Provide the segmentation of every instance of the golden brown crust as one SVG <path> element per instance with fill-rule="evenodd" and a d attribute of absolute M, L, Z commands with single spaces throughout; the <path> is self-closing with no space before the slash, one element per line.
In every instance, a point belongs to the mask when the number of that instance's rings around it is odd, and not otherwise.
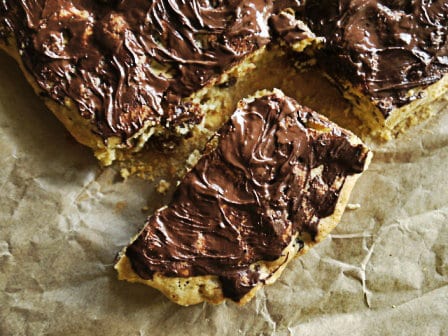
<path fill-rule="evenodd" d="M 153 279 L 147 280 L 140 277 L 135 273 L 128 258 L 123 252 L 115 267 L 118 273 L 119 280 L 125 280 L 136 283 L 141 283 L 150 286 L 159 290 L 172 301 L 180 305 L 187 306 L 204 302 L 218 304 L 222 302 L 226 299 L 223 294 L 221 285 L 217 276 L 209 275 L 183 278 L 179 277 L 167 277 L 157 273 L 154 275 Z M 296 237 L 295 236 L 291 243 L 283 252 L 281 257 L 274 261 L 268 262 L 261 261 L 255 264 L 264 270 L 266 276 L 266 284 L 272 284 L 280 275 L 288 263 L 297 254 L 297 247 L 294 242 Z M 262 286 L 260 284 L 247 293 L 237 304 L 243 305 L 249 301 Z"/>

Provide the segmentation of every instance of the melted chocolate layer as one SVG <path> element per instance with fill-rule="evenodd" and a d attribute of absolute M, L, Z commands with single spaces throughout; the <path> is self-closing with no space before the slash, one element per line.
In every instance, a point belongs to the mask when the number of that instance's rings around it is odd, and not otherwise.
<path fill-rule="evenodd" d="M 62 104 L 67 97 L 75 101 L 83 116 L 97 124 L 98 133 L 103 137 L 118 136 L 125 139 L 137 132 L 145 122 L 152 121 L 163 124 L 174 123 L 179 119 L 185 122 L 198 122 L 197 111 L 181 108 L 163 108 L 170 104 L 175 106 L 182 97 L 186 97 L 203 86 L 250 53 L 269 42 L 267 22 L 272 7 L 271 0 L 218 0 L 214 1 L 202 0 L 177 1 L 171 0 L 113 0 L 109 1 L 93 0 L 0 0 L 0 38 L 6 39 L 11 33 L 15 36 L 22 60 L 45 94 Z"/>
<path fill-rule="evenodd" d="M 327 41 L 319 57 L 319 62 L 332 74 L 347 80 L 360 88 L 379 107 L 386 117 L 393 109 L 420 97 L 420 91 L 407 97 L 407 90 L 432 84 L 448 71 L 448 3 L 444 0 L 425 1 L 421 0 L 310 0 L 303 2 L 296 0 L 266 0 L 156 0 L 152 1 L 138 0 L 2 0 L 0 4 L 0 39 L 6 41 L 9 36 L 14 35 L 24 64 L 39 84 L 44 94 L 63 104 L 67 97 L 73 100 L 84 118 L 89 119 L 96 125 L 96 132 L 105 139 L 111 136 L 120 136 L 124 141 L 141 129 L 143 124 L 150 121 L 165 126 L 187 123 L 197 123 L 203 118 L 198 108 L 193 106 L 179 106 L 180 100 L 206 85 L 249 54 L 270 41 L 271 31 L 267 22 L 271 16 L 272 30 L 291 44 L 309 35 L 292 16 L 277 13 L 286 8 L 293 8 L 299 18 L 308 22 L 316 34 L 323 35 Z"/>
<path fill-rule="evenodd" d="M 421 97 L 421 92 L 417 91 L 409 96 L 407 94 L 410 89 L 427 86 L 439 80 L 448 70 L 448 0 L 308 0 L 302 17 L 309 22 L 315 33 L 323 35 L 327 41 L 319 60 L 330 73 L 349 81 L 360 88 L 378 107 L 386 117 L 395 109 Z"/>
<path fill-rule="evenodd" d="M 187 277 L 212 274 L 220 278 L 225 296 L 238 301 L 260 281 L 264 281 L 257 269 L 248 267 L 258 261 L 272 261 L 279 258 L 296 233 L 316 236 L 320 219 L 333 214 L 343 184 L 347 175 L 359 173 L 364 169 L 367 151 L 362 145 L 351 145 L 346 132 L 324 121 L 315 113 L 299 105 L 292 99 L 274 94 L 257 99 L 236 111 L 229 122 L 219 131 L 217 147 L 201 158 L 196 166 L 186 175 L 177 189 L 170 204 L 150 217 L 142 233 L 126 250 L 135 271 L 144 279 L 151 278 L 156 271 L 167 276 Z M 322 133 L 306 126 L 310 124 L 328 129 L 329 133 Z"/>

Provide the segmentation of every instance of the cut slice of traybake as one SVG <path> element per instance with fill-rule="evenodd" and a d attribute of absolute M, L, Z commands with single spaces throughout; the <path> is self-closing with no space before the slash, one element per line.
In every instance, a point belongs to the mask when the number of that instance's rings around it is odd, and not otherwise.
<path fill-rule="evenodd" d="M 183 305 L 190 305 L 204 301 L 216 303 L 229 299 L 242 304 L 248 302 L 263 285 L 274 283 L 293 256 L 302 254 L 325 237 L 339 222 L 354 184 L 369 163 L 371 154 L 357 137 L 276 90 L 272 92 L 260 92 L 253 97 L 241 101 L 230 119 L 209 142 L 203 155 L 182 180 L 168 205 L 158 210 L 148 220 L 144 228 L 122 252 L 115 267 L 121 279 L 145 284 L 158 289 L 174 302 Z"/>
<path fill-rule="evenodd" d="M 6 0 L 0 2 L 0 46 L 16 59 L 35 90 L 78 141 L 92 148 L 99 159 L 109 165 L 120 151 L 138 151 L 152 135 L 184 136 L 204 118 L 197 105 L 186 99 L 203 88 L 216 84 L 227 85 L 228 75 L 241 78 L 251 67 L 252 58 L 256 57 L 270 40 L 268 21 L 272 8 L 272 1 L 225 1 L 221 3 L 201 1 L 90 1 Z"/>
<path fill-rule="evenodd" d="M 342 93 L 353 105 L 353 112 L 370 132 L 383 138 L 388 139 L 437 112 L 437 102 L 448 95 L 448 4 L 447 0 L 421 1 L 362 0 L 358 1 L 340 0 L 308 0 L 301 9 L 300 16 L 310 25 L 314 33 L 323 37 L 325 42 L 317 57 L 317 61 L 335 84 L 340 88 Z"/>

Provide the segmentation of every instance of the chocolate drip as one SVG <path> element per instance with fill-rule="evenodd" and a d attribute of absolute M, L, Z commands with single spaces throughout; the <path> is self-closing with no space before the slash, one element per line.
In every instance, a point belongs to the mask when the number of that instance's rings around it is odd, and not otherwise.
<path fill-rule="evenodd" d="M 367 153 L 363 145 L 351 145 L 347 133 L 320 119 L 317 114 L 297 104 L 294 100 L 273 94 L 253 101 L 236 111 L 229 122 L 219 131 L 217 148 L 200 158 L 198 163 L 184 178 L 176 191 L 170 204 L 150 217 L 142 233 L 126 250 L 135 271 L 143 278 L 151 278 L 156 271 L 168 276 L 186 277 L 211 274 L 220 277 L 225 296 L 237 301 L 261 281 L 266 281 L 256 267 L 249 266 L 258 261 L 272 261 L 278 259 L 296 234 L 307 234 L 313 238 L 317 233 L 320 219 L 328 216 L 334 212 L 341 188 L 347 175 L 358 173 L 363 170 Z M 329 133 L 323 133 L 307 127 L 309 123 L 328 129 Z"/>

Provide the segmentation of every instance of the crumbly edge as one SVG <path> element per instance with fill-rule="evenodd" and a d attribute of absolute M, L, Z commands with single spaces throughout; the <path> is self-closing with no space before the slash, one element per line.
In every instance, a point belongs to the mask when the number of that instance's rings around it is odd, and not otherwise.
<path fill-rule="evenodd" d="M 265 82 L 255 70 L 258 67 L 268 67 L 275 63 L 276 59 L 282 59 L 288 52 L 288 47 L 282 43 L 278 44 L 271 44 L 268 48 L 264 47 L 247 58 L 238 66 L 223 74 L 218 81 L 211 86 L 205 87 L 184 100 L 200 105 L 205 115 L 203 122 L 200 126 L 214 132 L 228 119 L 233 112 L 238 102 L 248 95 L 258 90 L 273 90 L 275 87 Z M 300 51 L 312 54 L 318 47 L 321 40 L 310 38 L 297 43 L 300 47 Z M 232 77 L 241 82 L 229 88 L 223 88 L 215 84 L 220 84 L 228 82 Z M 266 81 L 280 82 L 284 77 L 280 71 L 274 81 L 272 77 Z M 242 95 L 241 92 L 250 92 Z"/>
<path fill-rule="evenodd" d="M 126 255 L 126 246 L 119 255 L 119 259 L 115 265 L 118 275 L 119 280 L 124 280 L 134 283 L 141 283 L 159 290 L 172 301 L 180 305 L 186 306 L 206 302 L 217 304 L 229 299 L 224 296 L 221 285 L 217 276 L 210 275 L 189 277 L 185 278 L 179 277 L 169 277 L 165 276 L 160 273 L 155 273 L 152 279 L 143 279 L 133 270 L 129 259 Z M 318 232 L 314 240 L 308 236 L 299 237 L 305 242 L 303 247 L 300 251 L 296 242 L 297 234 L 293 236 L 291 242 L 283 251 L 279 258 L 271 262 L 265 261 L 259 261 L 251 265 L 251 268 L 256 266 L 263 270 L 264 283 L 260 283 L 245 295 L 237 304 L 243 305 L 250 301 L 259 289 L 266 285 L 274 283 L 281 274 L 287 265 L 295 256 L 299 256 L 304 254 L 316 244 L 323 240 L 336 226 L 339 222 L 341 218 L 349 199 L 350 194 L 357 180 L 362 173 L 347 176 L 341 189 L 337 203 L 333 214 L 327 217 L 323 218 L 319 221 Z M 363 143 L 355 135 L 351 135 L 349 142 L 355 146 Z M 255 96 L 244 100 L 247 101 L 271 93 L 265 90 L 257 92 Z M 373 153 L 369 152 L 365 163 L 364 170 L 368 168 Z M 131 241 L 131 244 L 140 234 L 139 232 Z M 278 90 L 274 90 L 278 94 L 283 94 Z M 320 131 L 324 132 L 327 130 L 316 128 Z M 327 120 L 324 116 L 322 120 Z M 365 151 L 369 151 L 365 146 Z"/>
<path fill-rule="evenodd" d="M 439 110 L 434 108 L 437 102 L 444 98 L 448 92 L 448 74 L 445 74 L 441 79 L 425 88 L 422 87 L 409 90 L 406 96 L 411 96 L 418 92 L 422 93 L 423 97 L 415 100 L 399 108 L 394 109 L 390 115 L 386 118 L 372 101 L 356 87 L 346 81 L 340 81 L 338 85 L 342 85 L 342 94 L 353 106 L 352 112 L 356 117 L 360 119 L 367 128 L 365 132 L 383 140 L 389 140 L 401 133 L 405 132 L 410 127 L 422 122 L 437 113 Z M 334 82 L 330 76 L 326 76 Z"/>
<path fill-rule="evenodd" d="M 227 83 L 235 78 L 236 82 L 227 87 L 216 85 L 202 89 L 185 100 L 200 105 L 205 116 L 201 124 L 192 128 L 191 137 L 183 138 L 172 149 L 164 150 L 153 146 L 150 141 L 143 151 L 136 154 L 119 152 L 118 160 L 124 176 L 137 175 L 145 179 L 152 180 L 159 177 L 168 178 L 183 176 L 185 169 L 185 163 L 189 158 L 191 154 L 203 148 L 205 144 L 230 116 L 240 100 L 258 90 L 279 87 L 287 91 L 289 95 L 294 97 L 296 84 L 291 73 L 284 77 L 279 70 L 290 57 L 290 50 L 278 44 L 274 44 L 255 54 L 241 65 L 244 69 L 244 74 L 238 75 L 238 68 L 231 72 L 224 74 L 220 79 L 219 83 Z M 301 72 L 294 65 L 288 64 L 288 72 Z"/>
<path fill-rule="evenodd" d="M 191 137 L 181 139 L 173 148 L 162 150 L 148 142 L 148 146 L 139 153 L 119 152 L 118 160 L 123 177 L 136 175 L 149 180 L 153 180 L 160 177 L 167 178 L 177 178 L 184 174 L 189 165 L 185 165 L 191 154 L 202 150 L 206 143 L 230 116 L 240 100 L 249 95 L 253 94 L 256 90 L 280 88 L 286 92 L 288 96 L 297 98 L 301 101 L 306 101 L 306 105 L 313 105 L 315 98 L 306 99 L 302 94 L 298 94 L 297 88 L 299 79 L 295 76 L 302 71 L 290 62 L 291 52 L 289 48 L 278 44 L 272 44 L 261 52 L 253 56 L 250 61 L 244 62 L 243 67 L 248 68 L 243 75 L 238 75 L 237 69 L 232 73 L 228 73 L 222 76 L 219 83 L 225 83 L 235 78 L 236 82 L 227 87 L 216 85 L 202 89 L 192 95 L 188 100 L 200 106 L 205 115 L 203 122 L 192 129 Z M 344 127 L 353 130 L 357 130 L 357 125 L 348 124 L 355 118 L 339 118 L 338 123 Z M 304 51 L 312 53 L 313 48 L 318 48 L 313 44 Z M 315 109 L 322 112 L 322 106 L 318 105 Z M 339 101 L 346 101 L 341 98 Z"/>

